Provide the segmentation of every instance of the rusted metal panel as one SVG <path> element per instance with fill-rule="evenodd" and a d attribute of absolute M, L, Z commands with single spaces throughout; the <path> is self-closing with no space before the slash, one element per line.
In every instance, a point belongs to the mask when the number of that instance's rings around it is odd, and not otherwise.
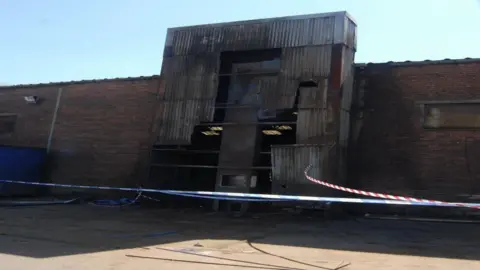
<path fill-rule="evenodd" d="M 324 78 L 318 87 L 306 87 L 299 90 L 300 94 L 298 108 L 299 108 L 297 118 L 297 143 L 323 143 L 322 138 L 324 137 L 327 118 L 327 102 L 328 80 Z"/>
<path fill-rule="evenodd" d="M 276 194 L 309 195 L 319 195 L 329 190 L 319 185 L 312 182 L 305 178 L 304 172 L 308 165 L 312 165 L 311 169 L 307 173 L 314 178 L 330 181 L 328 170 L 328 146 L 318 145 L 272 145 L 271 153 L 272 163 L 272 192 Z"/>
<path fill-rule="evenodd" d="M 330 73 L 332 46 L 325 46 L 304 47 L 286 48 L 282 51 L 282 74 L 288 78 L 300 80 L 318 79 L 322 77 L 327 77 Z"/>

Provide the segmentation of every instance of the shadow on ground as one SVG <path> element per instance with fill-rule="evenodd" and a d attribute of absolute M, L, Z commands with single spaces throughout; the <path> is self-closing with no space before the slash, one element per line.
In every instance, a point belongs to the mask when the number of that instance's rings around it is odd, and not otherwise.
<path fill-rule="evenodd" d="M 261 245 L 287 246 L 375 253 L 394 254 L 474 260 L 480 260 L 480 224 L 470 224 L 422 223 L 403 221 L 357 220 L 327 220 L 317 217 L 294 216 L 286 213 L 265 213 L 250 217 L 236 218 L 193 210 L 165 210 L 138 208 L 134 206 L 126 208 L 110 208 L 87 205 L 60 205 L 48 206 L 0 208 L 0 253 L 38 258 L 45 258 L 123 249 L 144 248 L 168 243 L 184 249 L 199 247 L 216 249 L 237 243 L 242 243 L 259 252 L 273 256 L 282 256 L 260 248 Z"/>

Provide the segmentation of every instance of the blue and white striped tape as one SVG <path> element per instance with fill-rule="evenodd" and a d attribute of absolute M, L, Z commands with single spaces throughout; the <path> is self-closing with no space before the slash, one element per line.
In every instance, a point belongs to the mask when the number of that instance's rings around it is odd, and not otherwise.
<path fill-rule="evenodd" d="M 84 189 L 110 190 L 121 191 L 144 192 L 159 193 L 171 195 L 175 195 L 198 198 L 221 200 L 242 201 L 255 201 L 259 202 L 276 201 L 298 201 L 321 202 L 355 203 L 362 204 L 377 204 L 400 205 L 430 206 L 455 207 L 451 205 L 445 205 L 433 202 L 415 202 L 394 200 L 378 199 L 349 198 L 329 197 L 298 196 L 288 195 L 263 194 L 243 193 L 221 192 L 199 191 L 159 190 L 161 189 L 135 188 L 97 186 L 77 185 L 47 183 L 4 180 L 0 180 L 0 183 L 20 184 L 41 186 L 67 188 Z M 473 206 L 480 206 L 480 203 L 464 203 L 464 205 Z"/>

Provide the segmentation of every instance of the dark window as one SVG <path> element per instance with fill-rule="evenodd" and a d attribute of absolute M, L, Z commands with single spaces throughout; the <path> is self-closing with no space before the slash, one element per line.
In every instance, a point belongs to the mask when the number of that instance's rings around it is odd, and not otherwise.
<path fill-rule="evenodd" d="M 424 128 L 433 129 L 480 129 L 480 103 L 475 103 L 469 102 L 467 103 L 428 103 L 423 105 L 423 124 Z"/>
<path fill-rule="evenodd" d="M 244 175 L 222 175 L 221 182 L 221 186 L 228 186 L 243 187 L 247 186 L 246 180 L 246 176 Z"/>
<path fill-rule="evenodd" d="M 13 114 L 0 114 L 0 135 L 9 135 L 13 133 L 15 129 L 16 120 L 17 116 Z"/>

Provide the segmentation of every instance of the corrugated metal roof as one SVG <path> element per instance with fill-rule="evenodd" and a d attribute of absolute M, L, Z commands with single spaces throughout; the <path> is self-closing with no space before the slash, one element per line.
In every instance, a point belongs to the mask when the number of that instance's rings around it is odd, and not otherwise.
<path fill-rule="evenodd" d="M 0 89 L 19 88 L 29 88 L 44 87 L 55 86 L 68 85 L 79 84 L 98 83 L 114 81 L 133 81 L 146 80 L 157 79 L 161 77 L 158 75 L 151 75 L 149 76 L 131 77 L 117 78 L 113 78 L 97 79 L 89 80 L 69 81 L 53 82 L 33 84 L 27 84 L 5 85 L 0 85 Z"/>

